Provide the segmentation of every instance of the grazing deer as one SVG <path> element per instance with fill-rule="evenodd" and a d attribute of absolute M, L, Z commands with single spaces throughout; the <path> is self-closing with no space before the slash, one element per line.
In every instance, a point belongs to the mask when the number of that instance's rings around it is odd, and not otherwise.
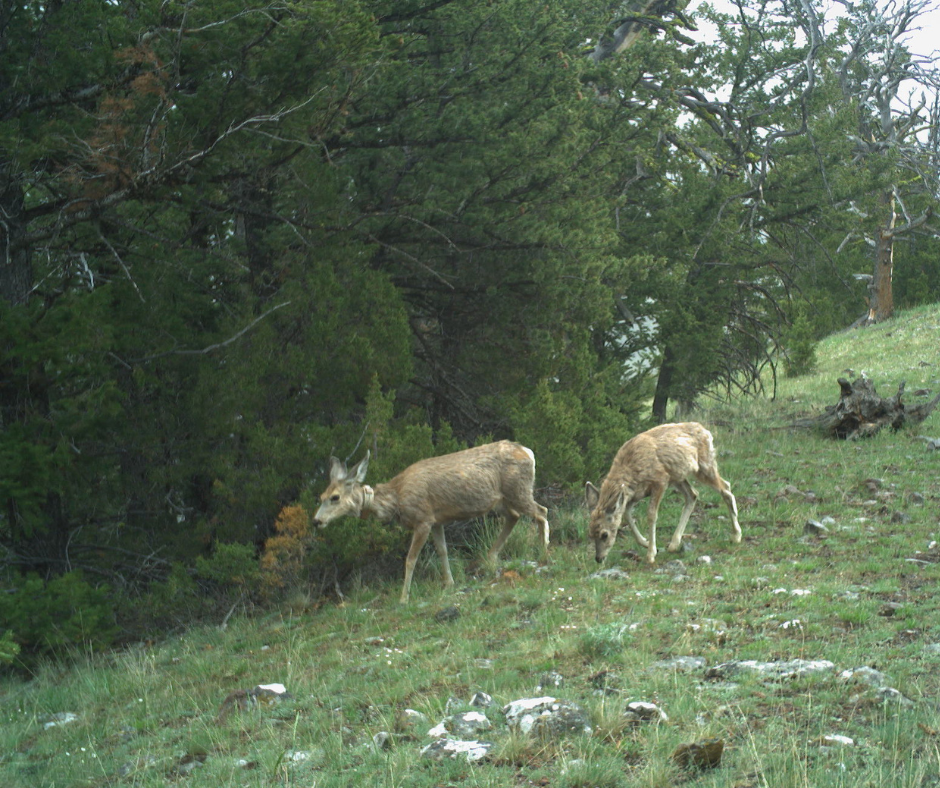
<path fill-rule="evenodd" d="M 503 528 L 489 551 L 489 558 L 494 561 L 521 515 L 528 515 L 538 523 L 544 551 L 549 547 L 549 530 L 546 508 L 534 501 L 535 458 L 531 450 L 517 443 L 501 441 L 445 455 L 421 460 L 408 467 L 388 482 L 373 488 L 364 484 L 370 453 L 350 470 L 337 458 L 331 457 L 330 484 L 320 498 L 321 502 L 313 521 L 320 527 L 343 515 L 362 517 L 373 515 L 384 523 L 396 518 L 414 533 L 405 563 L 405 575 L 401 601 L 408 602 L 413 572 L 419 554 L 430 534 L 443 566 L 445 587 L 452 586 L 454 582 L 448 562 L 444 525 L 454 521 L 478 517 L 499 508 L 504 516 Z"/>
<path fill-rule="evenodd" d="M 585 491 L 590 516 L 589 535 L 595 544 L 597 562 L 602 563 L 617 537 L 620 526 L 625 518 L 640 546 L 648 548 L 647 561 L 653 565 L 657 554 L 656 529 L 658 509 L 663 496 L 670 484 L 685 496 L 685 504 L 668 549 L 674 552 L 680 549 L 682 537 L 698 496 L 687 479 L 692 476 L 720 492 L 731 514 L 733 530 L 732 542 L 741 543 L 742 535 L 738 520 L 736 501 L 727 481 L 720 477 L 711 433 L 696 422 L 661 425 L 633 437 L 620 448 L 599 490 L 587 481 Z M 636 503 L 648 496 L 650 500 L 647 513 L 649 536 L 648 540 L 639 532 L 631 512 Z"/>

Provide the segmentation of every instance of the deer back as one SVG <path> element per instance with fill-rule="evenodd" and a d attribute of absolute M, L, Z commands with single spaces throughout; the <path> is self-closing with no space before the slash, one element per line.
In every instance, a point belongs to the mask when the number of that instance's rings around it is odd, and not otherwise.
<path fill-rule="evenodd" d="M 410 466 L 376 491 L 377 495 L 386 488 L 394 493 L 399 517 L 405 522 L 430 521 L 440 523 L 480 516 L 500 506 L 513 507 L 518 502 L 530 499 L 534 482 L 534 460 L 531 452 L 520 445 L 509 441 L 501 441 L 454 453 L 422 460 Z"/>

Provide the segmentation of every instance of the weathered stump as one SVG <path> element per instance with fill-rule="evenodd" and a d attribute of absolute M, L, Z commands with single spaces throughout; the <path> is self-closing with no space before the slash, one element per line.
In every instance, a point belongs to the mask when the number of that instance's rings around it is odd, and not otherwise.
<path fill-rule="evenodd" d="M 840 399 L 835 405 L 827 406 L 824 413 L 816 417 L 795 422 L 792 426 L 816 428 L 834 438 L 851 440 L 874 435 L 884 426 L 890 426 L 892 430 L 921 423 L 930 415 L 940 401 L 940 394 L 928 403 L 907 407 L 902 401 L 906 382 L 901 382 L 895 395 L 886 399 L 877 394 L 874 384 L 869 378 L 861 377 L 852 382 L 842 378 L 837 379 L 840 386 Z"/>

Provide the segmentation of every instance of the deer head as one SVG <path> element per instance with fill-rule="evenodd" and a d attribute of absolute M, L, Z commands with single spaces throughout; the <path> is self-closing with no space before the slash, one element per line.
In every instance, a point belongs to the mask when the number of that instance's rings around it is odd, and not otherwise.
<path fill-rule="evenodd" d="M 618 490 L 601 505 L 601 493 L 593 484 L 587 482 L 585 488 L 585 495 L 587 506 L 590 511 L 589 536 L 595 543 L 596 555 L 596 561 L 601 564 L 616 540 L 627 502 L 626 492 L 622 489 Z"/>
<path fill-rule="evenodd" d="M 356 465 L 351 470 L 347 470 L 346 464 L 335 457 L 331 457 L 330 483 L 320 497 L 321 502 L 314 516 L 314 522 L 320 529 L 333 520 L 343 516 L 361 516 L 362 510 L 367 498 L 372 491 L 364 482 L 371 453 L 367 451 L 366 456 Z"/>

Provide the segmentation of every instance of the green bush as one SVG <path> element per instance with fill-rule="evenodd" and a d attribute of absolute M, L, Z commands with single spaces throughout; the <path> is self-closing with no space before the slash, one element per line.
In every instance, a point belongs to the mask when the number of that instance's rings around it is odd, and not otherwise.
<path fill-rule="evenodd" d="M 217 543 L 211 557 L 207 558 L 202 556 L 197 557 L 195 569 L 198 578 L 209 581 L 221 588 L 250 589 L 256 585 L 260 574 L 254 546 L 235 543 Z"/>
<path fill-rule="evenodd" d="M 784 363 L 785 376 L 792 378 L 813 373 L 817 367 L 816 344 L 813 326 L 802 309 L 797 312 L 792 325 L 785 337 L 785 345 L 786 349 Z"/>
<path fill-rule="evenodd" d="M 87 582 L 80 571 L 74 571 L 46 581 L 34 573 L 8 579 L 14 586 L 12 592 L 0 595 L 0 626 L 12 631 L 14 640 L 30 653 L 45 653 L 85 643 L 101 646 L 111 644 L 115 636 L 114 614 L 110 598 L 110 589 L 106 586 L 95 587 Z M 6 654 L 8 649 L 2 648 L 0 653 Z"/>

